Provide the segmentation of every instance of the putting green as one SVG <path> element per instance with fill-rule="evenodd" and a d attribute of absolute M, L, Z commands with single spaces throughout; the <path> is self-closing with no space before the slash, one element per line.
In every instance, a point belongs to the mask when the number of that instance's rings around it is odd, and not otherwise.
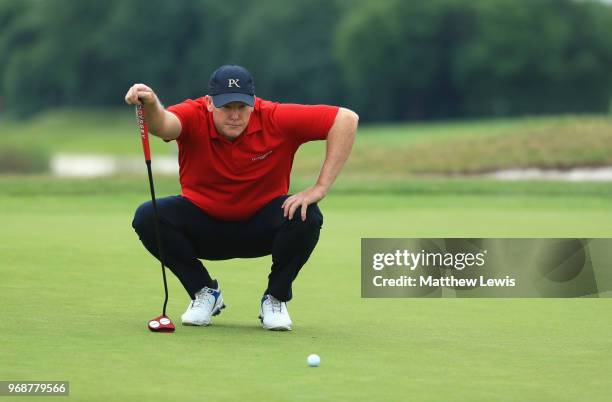
<path fill-rule="evenodd" d="M 390 401 L 407 400 L 430 401 L 607 401 L 612 390 L 608 376 L 612 368 L 611 299 L 360 299 L 360 237 L 537 236 L 604 237 L 612 235 L 612 197 L 586 185 L 559 184 L 549 195 L 537 184 L 520 186 L 524 190 L 516 194 L 503 189 L 506 184 L 452 182 L 447 192 L 432 184 L 406 184 L 405 191 L 336 191 L 321 203 L 325 219 L 319 245 L 294 286 L 295 299 L 288 306 L 295 324 L 293 332 L 281 333 L 262 331 L 257 320 L 259 298 L 265 284 L 270 259 L 234 260 L 207 264 L 220 283 L 228 306 L 210 328 L 179 327 L 174 334 L 152 334 L 146 330 L 146 320 L 159 314 L 163 293 L 158 263 L 144 251 L 130 226 L 133 210 L 149 193 L 142 179 L 61 182 L 49 179 L 0 178 L 0 217 L 3 229 L 0 233 L 0 300 L 2 315 L 0 380 L 69 380 L 71 401 L 147 400 L 216 401 Z M 178 323 L 187 303 L 186 295 L 172 276 L 168 313 Z M 309 369 L 305 359 L 310 352 L 321 355 L 321 367 Z M 174 188 L 160 179 L 160 196 Z"/>

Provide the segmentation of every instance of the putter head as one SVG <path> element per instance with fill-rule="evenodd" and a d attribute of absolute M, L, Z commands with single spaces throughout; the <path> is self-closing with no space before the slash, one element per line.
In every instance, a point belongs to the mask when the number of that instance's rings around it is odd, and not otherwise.
<path fill-rule="evenodd" d="M 162 315 L 152 319 L 148 322 L 148 329 L 153 332 L 160 332 L 171 333 L 175 331 L 175 327 L 171 319 L 164 315 Z"/>

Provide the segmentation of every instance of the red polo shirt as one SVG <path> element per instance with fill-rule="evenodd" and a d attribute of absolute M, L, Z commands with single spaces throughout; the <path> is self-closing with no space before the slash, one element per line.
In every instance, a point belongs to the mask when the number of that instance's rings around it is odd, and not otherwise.
<path fill-rule="evenodd" d="M 207 111 L 204 97 L 194 100 L 188 100 L 167 109 L 178 117 L 183 128 L 177 140 L 179 152 L 179 170 L 182 195 L 198 206 L 209 215 L 220 220 L 246 220 L 274 198 L 288 193 L 291 170 L 295 153 L 300 145 L 308 141 L 325 139 L 336 117 L 338 106 L 285 104 L 267 101 L 257 98 L 246 131 L 232 142 L 217 133 L 211 113 Z"/>

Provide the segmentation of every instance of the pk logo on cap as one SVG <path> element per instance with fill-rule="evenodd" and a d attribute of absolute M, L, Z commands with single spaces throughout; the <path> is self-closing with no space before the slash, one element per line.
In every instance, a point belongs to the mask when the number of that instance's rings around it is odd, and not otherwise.
<path fill-rule="evenodd" d="M 223 65 L 216 70 L 211 76 L 208 86 L 208 93 L 212 98 L 213 105 L 218 108 L 232 102 L 239 102 L 247 105 L 253 107 L 255 102 L 255 88 L 252 75 L 243 67 L 235 65 Z"/>

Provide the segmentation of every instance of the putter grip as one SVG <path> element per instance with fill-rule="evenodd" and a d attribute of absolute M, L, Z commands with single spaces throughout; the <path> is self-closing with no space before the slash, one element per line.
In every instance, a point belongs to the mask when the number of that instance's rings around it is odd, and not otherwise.
<path fill-rule="evenodd" d="M 140 133 L 143 148 L 145 159 L 148 163 L 151 159 L 150 150 L 148 135 L 148 127 L 145 118 L 145 114 L 143 105 L 136 105 L 136 111 Z"/>

